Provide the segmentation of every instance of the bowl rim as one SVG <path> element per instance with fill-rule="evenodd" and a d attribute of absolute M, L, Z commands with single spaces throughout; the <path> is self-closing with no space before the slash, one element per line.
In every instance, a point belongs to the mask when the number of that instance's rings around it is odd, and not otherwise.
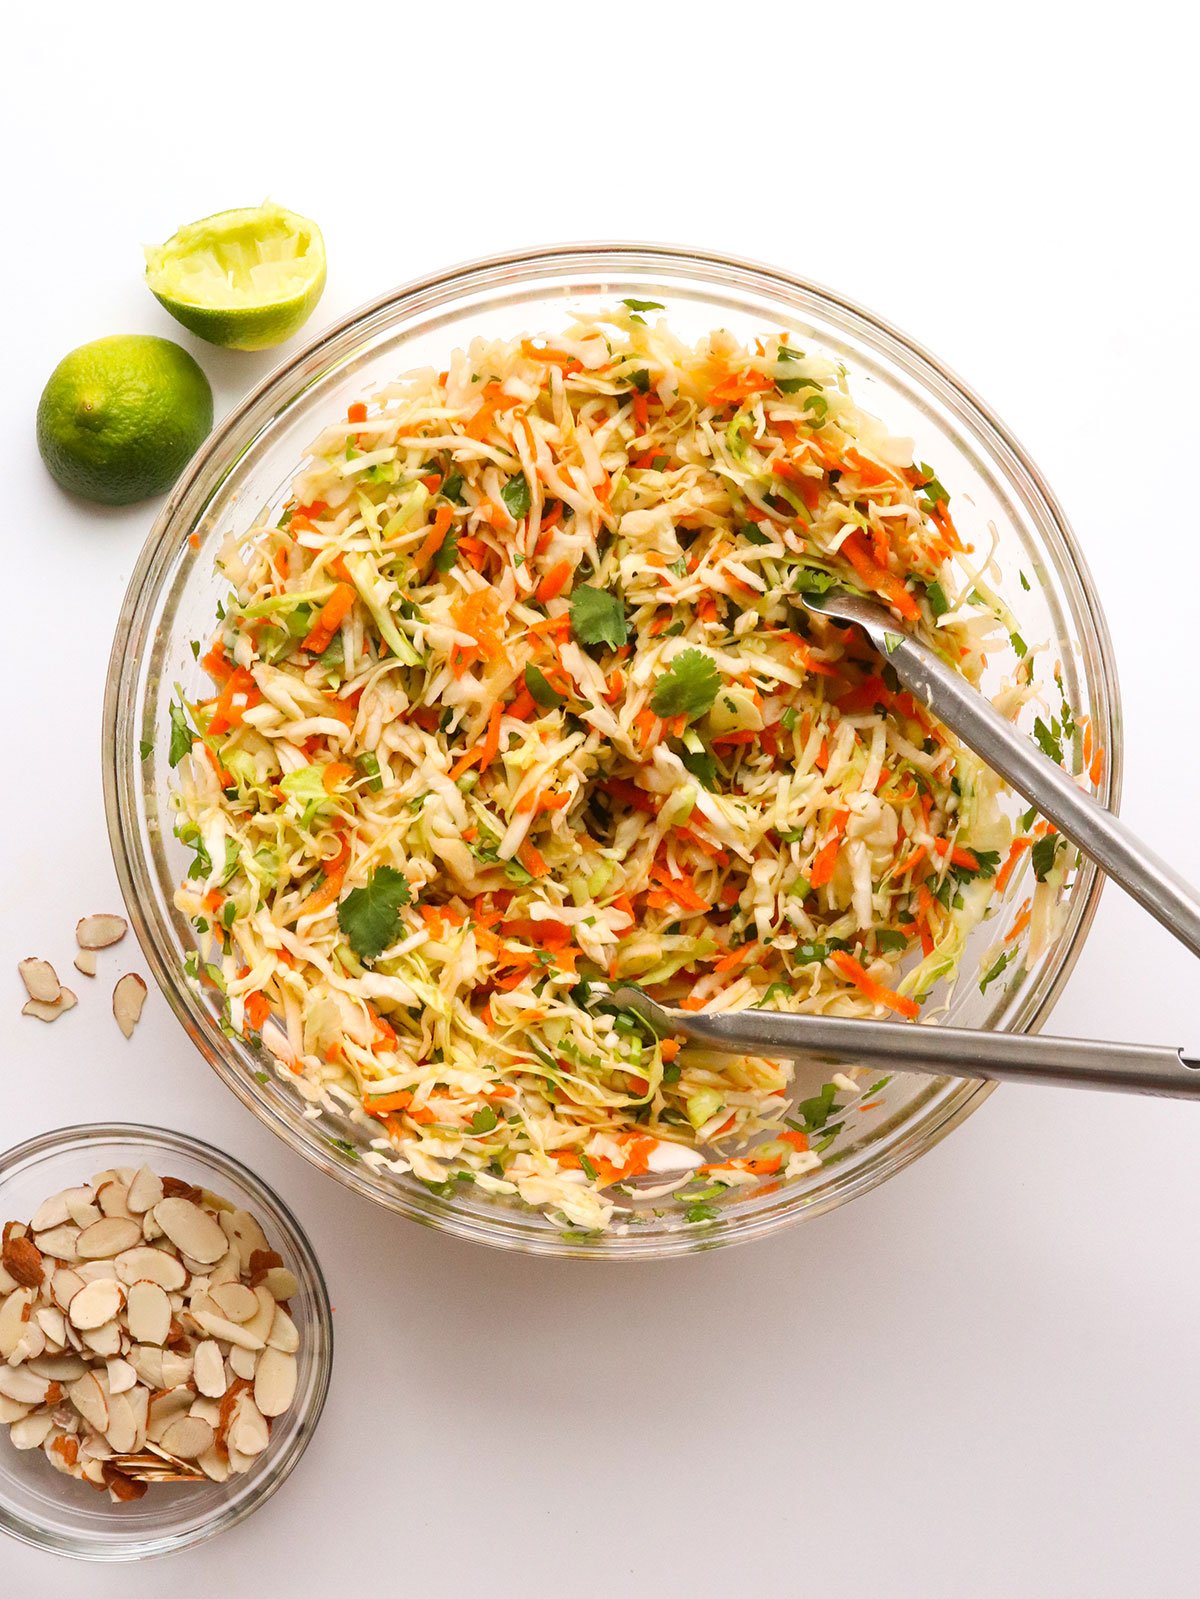
<path fill-rule="evenodd" d="M 551 1230 L 541 1233 L 483 1223 L 435 1196 L 409 1196 L 398 1185 L 385 1188 L 348 1162 L 331 1157 L 315 1139 L 298 1139 L 280 1114 L 217 1045 L 212 1029 L 198 1025 L 183 980 L 166 958 L 148 923 L 138 885 L 137 763 L 131 757 L 136 735 L 130 720 L 140 652 L 133 647 L 138 621 L 156 598 L 175 551 L 165 537 L 194 500 L 208 499 L 239 457 L 232 447 L 241 435 L 253 436 L 293 395 L 295 384 L 324 370 L 323 357 L 354 332 L 439 290 L 486 287 L 498 280 L 512 287 L 541 270 L 621 270 L 686 269 L 723 273 L 760 291 L 807 296 L 857 325 L 879 345 L 915 365 L 957 412 L 970 417 L 1007 481 L 1021 480 L 1054 529 L 1100 664 L 1095 687 L 1112 734 L 1098 798 L 1116 814 L 1124 777 L 1121 694 L 1109 628 L 1090 569 L 1055 492 L 1011 430 L 959 375 L 921 344 L 882 317 L 826 286 L 759 261 L 683 245 L 609 240 L 530 247 L 468 260 L 409 280 L 351 311 L 325 328 L 264 376 L 215 428 L 188 465 L 156 519 L 131 574 L 115 630 L 104 694 L 102 772 L 109 836 L 118 878 L 138 941 L 170 1006 L 211 1067 L 255 1116 L 317 1168 L 357 1193 L 410 1219 L 470 1241 L 542 1256 L 631 1261 L 661 1258 L 753 1240 L 785 1224 L 824 1213 L 869 1191 L 932 1148 L 989 1097 L 996 1084 L 964 1079 L 923 1112 L 918 1127 L 903 1126 L 838 1190 L 790 1207 L 724 1219 L 722 1227 L 690 1234 L 606 1234 L 594 1243 L 580 1243 Z M 1105 878 L 1085 859 L 1075 874 L 1056 966 L 1039 990 L 1025 995 L 1013 1029 L 1036 1033 L 1044 1023 L 1075 966 L 1096 912 Z"/>
<path fill-rule="evenodd" d="M 215 1506 L 212 1513 L 183 1531 L 91 1543 L 81 1534 L 48 1531 L 15 1512 L 6 1498 L 0 1494 L 0 1529 L 24 1544 L 68 1558 L 108 1564 L 152 1558 L 173 1553 L 242 1523 L 273 1496 L 298 1465 L 320 1422 L 329 1391 L 334 1353 L 333 1317 L 327 1282 L 311 1240 L 289 1205 L 267 1182 L 234 1156 L 194 1136 L 152 1124 L 107 1122 L 77 1124 L 44 1132 L 0 1152 L 0 1188 L 16 1172 L 46 1156 L 111 1143 L 128 1143 L 170 1154 L 182 1154 L 210 1168 L 215 1179 L 228 1178 L 243 1186 L 254 1199 L 283 1223 L 284 1243 L 312 1290 L 314 1305 L 314 1385 L 310 1402 L 286 1448 L 259 1471 L 248 1474 L 245 1494 L 233 1505 Z"/>

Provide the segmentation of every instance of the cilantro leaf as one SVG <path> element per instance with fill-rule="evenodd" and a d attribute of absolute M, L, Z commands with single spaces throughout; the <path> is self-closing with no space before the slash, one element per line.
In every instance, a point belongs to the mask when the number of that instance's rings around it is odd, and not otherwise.
<path fill-rule="evenodd" d="M 1061 765 L 1064 757 L 1060 739 L 1046 725 L 1042 718 L 1037 717 L 1034 724 L 1034 737 L 1044 753 L 1050 757 L 1056 764 Z"/>
<path fill-rule="evenodd" d="M 501 497 L 507 509 L 514 519 L 519 521 L 527 515 L 531 506 L 531 493 L 528 482 L 522 473 L 509 479 L 501 491 Z"/>
<path fill-rule="evenodd" d="M 439 491 L 442 497 L 456 504 L 462 504 L 463 475 L 458 470 L 453 470 L 446 478 Z"/>
<path fill-rule="evenodd" d="M 450 572 L 458 560 L 458 544 L 460 530 L 452 525 L 448 530 L 434 558 L 434 568 L 440 573 Z"/>
<path fill-rule="evenodd" d="M 1054 867 L 1060 840 L 1059 835 L 1047 834 L 1034 843 L 1031 850 L 1031 862 L 1036 879 L 1040 882 L 1044 882 Z"/>
<path fill-rule="evenodd" d="M 1000 956 L 980 982 L 980 992 L 985 992 L 990 983 L 999 978 L 1009 963 L 1010 953 L 1005 951 Z"/>
<path fill-rule="evenodd" d="M 620 302 L 633 312 L 640 312 L 665 308 L 663 303 L 646 300 L 641 300 L 633 298 L 625 298 Z"/>
<path fill-rule="evenodd" d="M 555 691 L 541 670 L 531 663 L 526 666 L 524 674 L 525 685 L 536 704 L 544 710 L 555 709 L 563 703 L 563 697 Z"/>
<path fill-rule="evenodd" d="M 711 709 L 721 684 L 720 676 L 712 658 L 698 649 L 689 648 L 675 657 L 669 669 L 657 682 L 651 697 L 651 706 L 656 715 L 666 719 L 684 714 L 691 721 L 704 715 Z"/>
<path fill-rule="evenodd" d="M 197 736 L 189 724 L 183 705 L 172 701 L 169 707 L 171 733 L 168 756 L 169 764 L 173 769 L 190 752 L 193 742 Z"/>
<path fill-rule="evenodd" d="M 975 850 L 971 852 L 978 864 L 976 868 L 954 865 L 952 869 L 953 875 L 961 881 L 971 880 L 977 877 L 988 880 L 995 876 L 1000 859 L 999 852 Z"/>
<path fill-rule="evenodd" d="M 681 761 L 687 771 L 699 781 L 706 790 L 715 791 L 717 786 L 716 760 L 710 751 L 695 752 L 684 750 L 680 752 Z"/>
<path fill-rule="evenodd" d="M 835 1105 L 838 1090 L 834 1083 L 825 1083 L 818 1094 L 797 1104 L 796 1111 L 802 1125 L 797 1130 L 808 1132 L 816 1131 L 824 1127 Z M 789 1125 L 795 1125 L 788 1117 Z"/>
<path fill-rule="evenodd" d="M 950 603 L 940 582 L 935 581 L 927 585 L 926 594 L 933 616 L 938 619 L 950 610 Z"/>
<path fill-rule="evenodd" d="M 616 649 L 627 641 L 629 629 L 623 602 L 609 591 L 582 584 L 574 589 L 570 598 L 571 629 L 579 643 L 592 645 L 605 643 Z"/>
<path fill-rule="evenodd" d="M 476 1134 L 485 1134 L 496 1128 L 498 1120 L 495 1110 L 490 1106 L 484 1106 L 474 1113 L 470 1125 L 471 1131 Z"/>
<path fill-rule="evenodd" d="M 631 385 L 640 393 L 647 394 L 650 388 L 650 375 L 648 369 L 637 369 L 630 376 Z"/>
<path fill-rule="evenodd" d="M 908 936 L 896 930 L 887 928 L 879 928 L 876 933 L 877 942 L 880 949 L 889 952 L 900 952 L 906 950 L 908 946 Z"/>
<path fill-rule="evenodd" d="M 821 594 L 827 592 L 837 581 L 832 573 L 816 568 L 800 566 L 795 573 L 794 586 L 798 591 Z"/>
<path fill-rule="evenodd" d="M 395 868 L 383 866 L 371 872 L 365 887 L 352 890 L 338 908 L 338 925 L 356 954 L 363 959 L 374 959 L 393 942 L 400 925 L 400 908 L 411 903 L 411 890 L 407 878 Z"/>

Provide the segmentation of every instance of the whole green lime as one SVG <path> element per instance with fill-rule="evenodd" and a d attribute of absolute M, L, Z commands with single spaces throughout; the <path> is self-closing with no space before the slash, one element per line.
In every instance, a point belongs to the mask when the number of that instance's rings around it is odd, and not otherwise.
<path fill-rule="evenodd" d="M 75 349 L 58 364 L 44 388 L 37 411 L 37 445 L 50 474 L 64 489 L 85 499 L 114 505 L 128 504 L 169 490 L 213 425 L 213 397 L 207 378 L 190 354 L 171 341 L 143 334 L 104 337 Z"/>

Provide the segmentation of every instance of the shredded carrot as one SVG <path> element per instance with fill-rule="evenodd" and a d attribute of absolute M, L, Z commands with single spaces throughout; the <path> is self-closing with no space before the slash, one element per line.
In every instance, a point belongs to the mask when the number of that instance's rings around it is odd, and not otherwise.
<path fill-rule="evenodd" d="M 438 507 L 433 525 L 415 556 L 415 563 L 418 569 L 422 569 L 437 553 L 443 545 L 453 517 L 453 512 L 450 506 Z"/>
<path fill-rule="evenodd" d="M 354 768 L 346 763 L 339 761 L 332 761 L 326 765 L 322 774 L 322 782 L 326 793 L 332 794 L 337 788 L 354 777 L 355 773 Z"/>
<path fill-rule="evenodd" d="M 1023 851 L 1030 847 L 1032 841 L 1027 837 L 1017 837 L 1011 844 L 1005 861 L 996 876 L 994 887 L 997 894 L 1002 894 L 1008 883 Z"/>
<path fill-rule="evenodd" d="M 845 951 L 838 950 L 831 953 L 829 959 L 855 987 L 876 1004 L 881 1005 L 906 1018 L 913 1019 L 919 1015 L 919 1007 L 915 1001 L 881 985 L 870 976 L 858 961 Z"/>
<path fill-rule="evenodd" d="M 539 603 L 545 604 L 560 594 L 569 581 L 574 569 L 571 561 L 561 560 L 542 579 L 537 588 L 535 596 Z"/>
<path fill-rule="evenodd" d="M 354 604 L 357 592 L 351 584 L 339 582 L 319 612 L 316 622 L 301 646 L 310 653 L 321 654 L 326 650 Z"/>
<path fill-rule="evenodd" d="M 518 851 L 518 859 L 521 865 L 535 878 L 545 877 L 549 871 L 547 863 L 532 843 L 527 840 Z"/>

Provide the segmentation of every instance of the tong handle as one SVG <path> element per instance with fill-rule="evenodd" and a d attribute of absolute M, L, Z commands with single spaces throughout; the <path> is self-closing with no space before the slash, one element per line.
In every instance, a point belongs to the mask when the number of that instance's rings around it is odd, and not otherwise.
<path fill-rule="evenodd" d="M 903 1071 L 1000 1081 L 1036 1082 L 1200 1100 L 1200 1058 L 1169 1047 L 1105 1042 L 754 1010 L 698 1014 L 662 1007 L 631 987 L 614 992 L 612 1001 L 643 1016 L 662 1036 L 673 1034 L 718 1050 L 794 1060 L 832 1069 L 866 1065 L 884 1071 Z"/>

